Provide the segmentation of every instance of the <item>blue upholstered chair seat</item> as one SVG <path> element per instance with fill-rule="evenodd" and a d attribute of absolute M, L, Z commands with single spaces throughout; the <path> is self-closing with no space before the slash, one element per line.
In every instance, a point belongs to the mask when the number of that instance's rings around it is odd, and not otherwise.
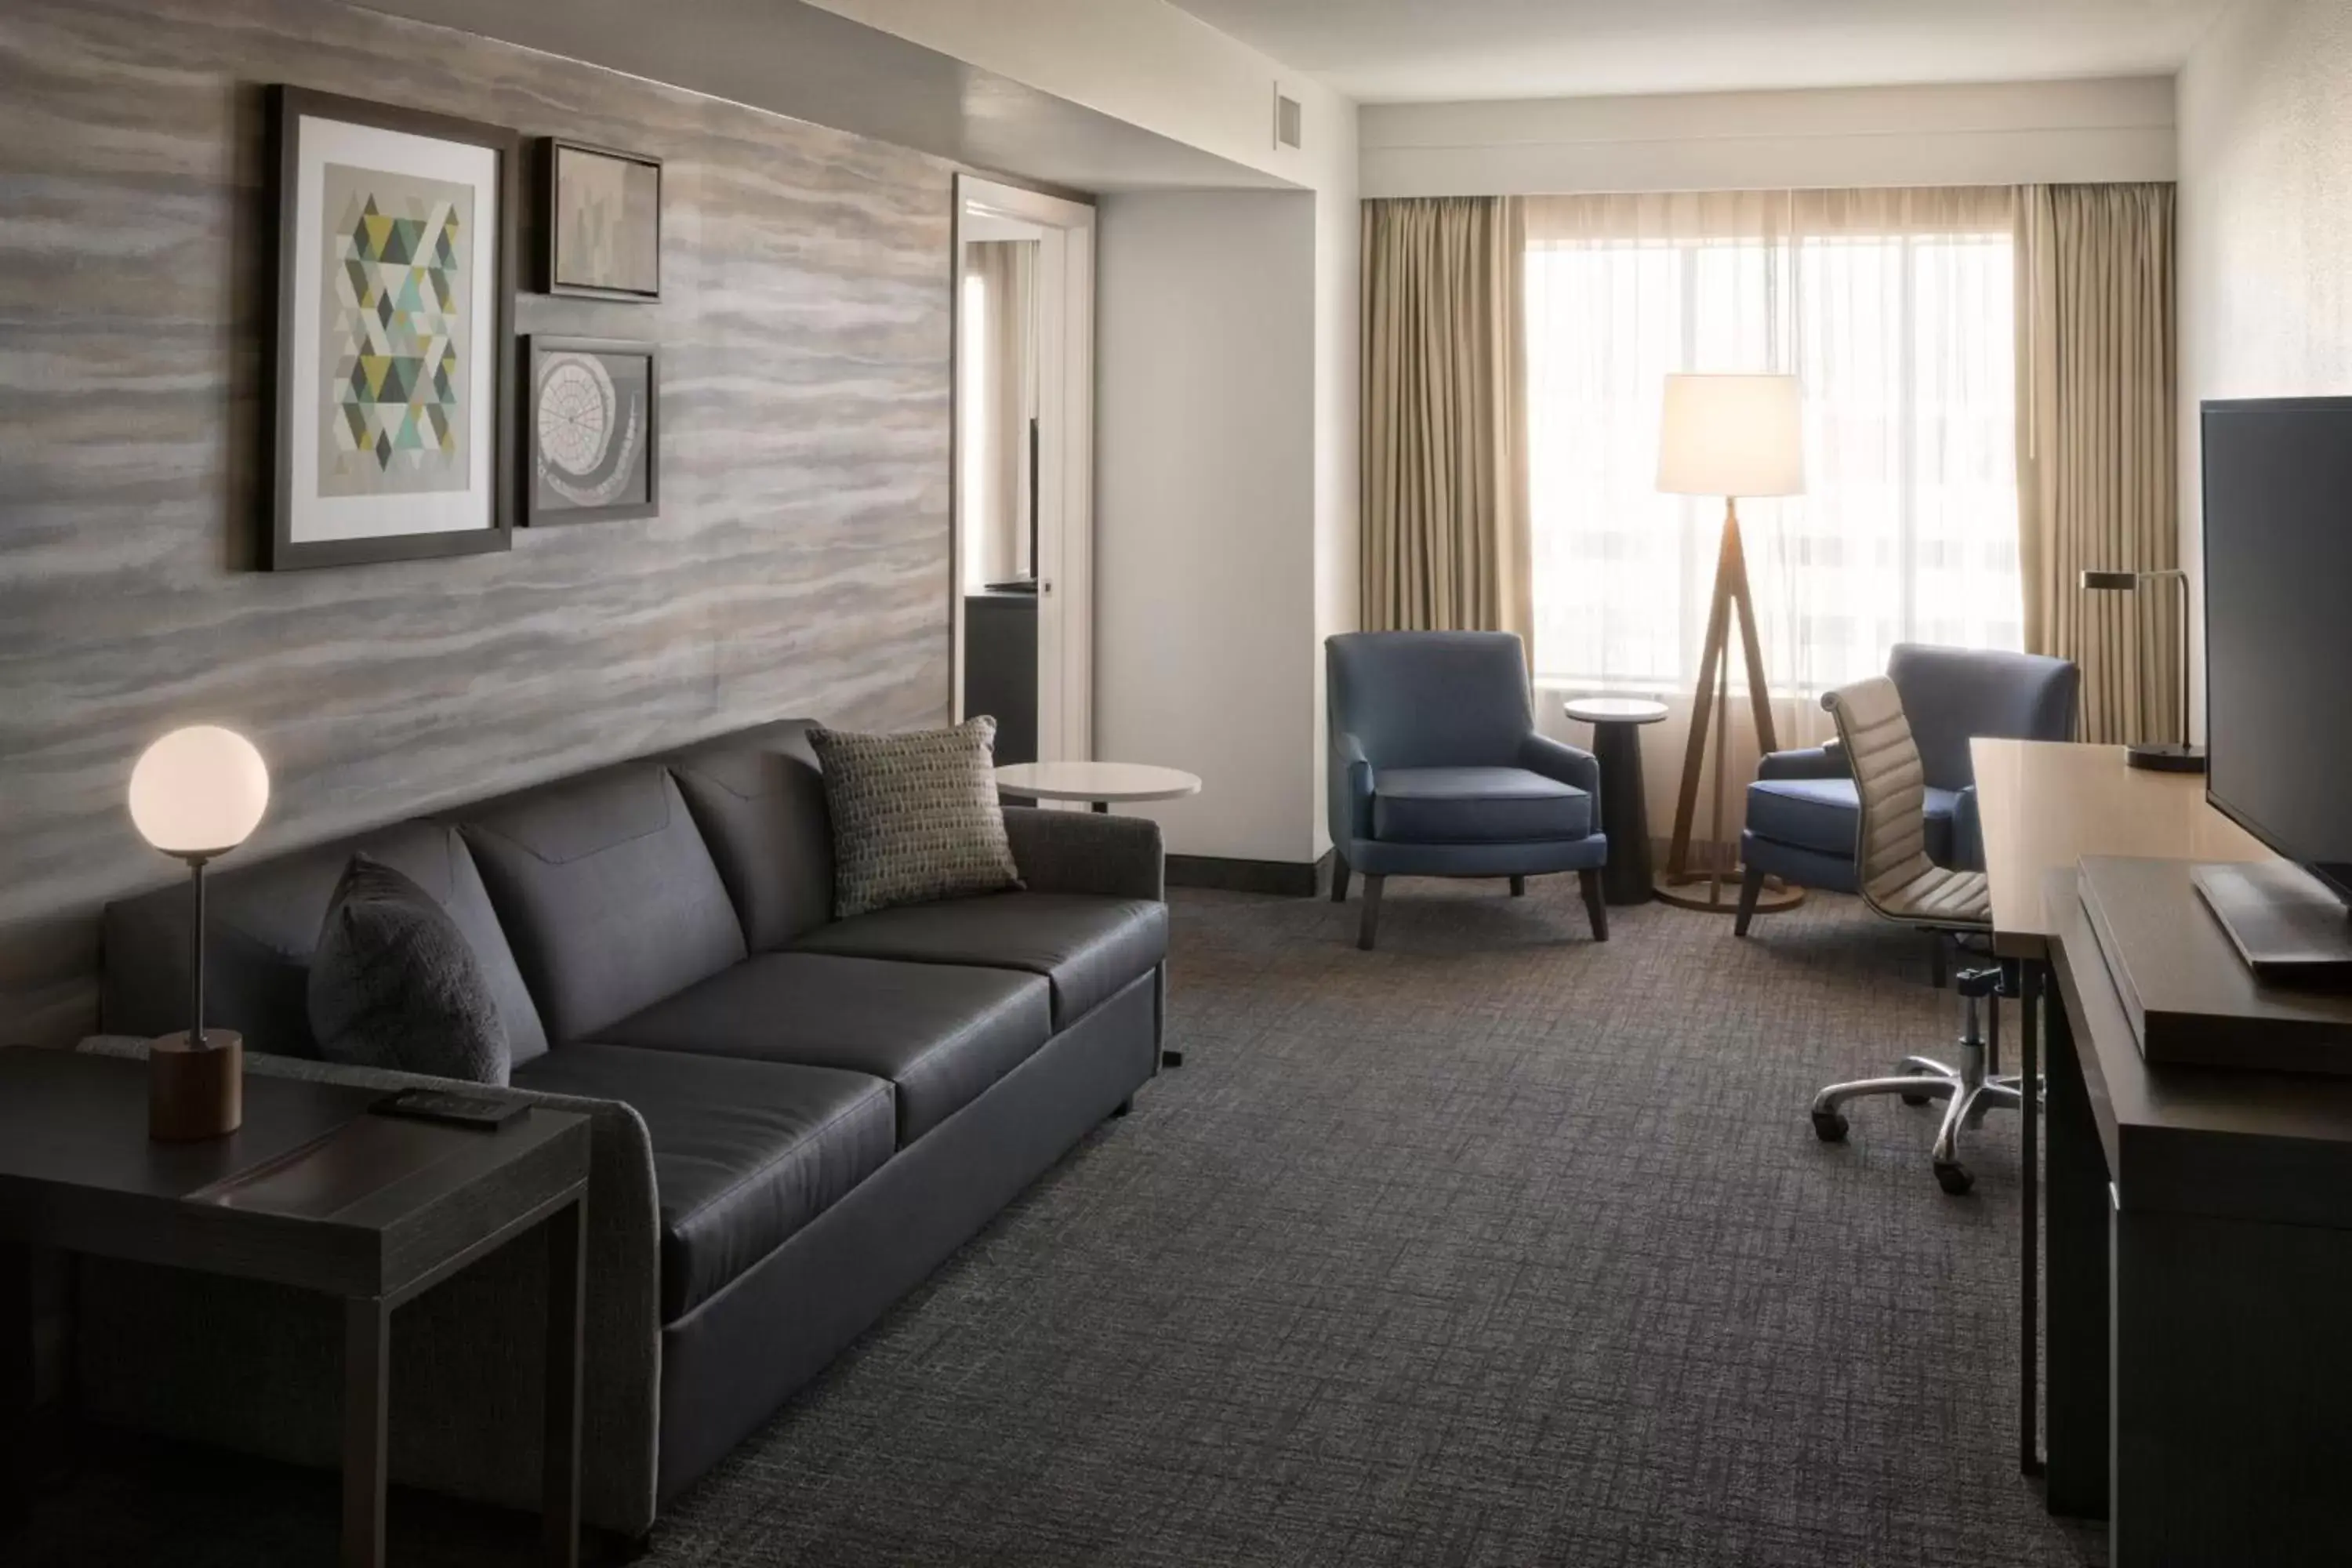
<path fill-rule="evenodd" d="M 1747 822 L 1749 832 L 1780 846 L 1850 859 L 1854 851 L 1859 806 L 1856 786 L 1850 778 L 1759 779 L 1748 791 Z M 1928 855 L 1940 865 L 1952 864 L 1954 816 L 1960 795 L 1956 790 L 1931 787 L 1926 789 L 1925 826 Z"/>
<path fill-rule="evenodd" d="M 1375 774 L 1373 789 L 1374 837 L 1400 843 L 1494 843 L 1585 837 L 1591 830 L 1591 798 L 1586 791 L 1518 767 L 1446 766 L 1380 769 Z"/>

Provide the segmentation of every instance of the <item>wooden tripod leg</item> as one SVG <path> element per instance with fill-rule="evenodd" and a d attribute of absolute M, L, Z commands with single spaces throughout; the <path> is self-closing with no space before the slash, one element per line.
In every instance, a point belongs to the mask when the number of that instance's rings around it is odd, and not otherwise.
<path fill-rule="evenodd" d="M 1717 685 L 1718 664 L 1726 656 L 1732 576 L 1737 560 L 1737 532 L 1727 522 L 1718 559 L 1677 801 L 1666 871 L 1668 879 L 1679 879 L 1686 874 L 1691 834 L 1706 747 L 1707 731 Z"/>
<path fill-rule="evenodd" d="M 1755 730 L 1761 754 L 1779 750 L 1760 647 L 1759 625 L 1735 508 L 1727 512 L 1726 522 L 1726 555 L 1731 565 L 1730 594 L 1740 621 Z"/>

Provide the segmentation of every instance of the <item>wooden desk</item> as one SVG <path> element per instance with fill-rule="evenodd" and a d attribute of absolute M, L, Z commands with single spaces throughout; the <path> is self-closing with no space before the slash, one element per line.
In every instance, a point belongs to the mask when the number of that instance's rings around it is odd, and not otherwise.
<path fill-rule="evenodd" d="M 2110 1519 L 2109 1562 L 2119 1568 L 2153 1564 L 2260 1563 L 2268 1568 L 2352 1563 L 2352 1510 L 2343 1507 L 2340 1458 L 2352 1448 L 2352 1343 L 2338 1327 L 2352 1289 L 2352 1079 L 2147 1064 L 2141 1055 L 2069 870 L 2055 869 L 2043 881 L 2053 1002 L 2048 1021 L 2048 1504 L 2053 1512 Z M 2187 862 L 2178 864 L 2159 896 L 2186 918 L 2198 917 Z"/>
<path fill-rule="evenodd" d="M 147 1138 L 147 1072 L 139 1061 L 25 1047 L 0 1048 L 0 1505 L 20 1513 L 30 1461 L 26 1450 L 33 1397 L 29 1249 L 44 1247 L 277 1283 L 340 1299 L 345 1318 L 342 1560 L 348 1568 L 376 1568 L 383 1562 L 392 1314 L 397 1307 L 481 1257 L 543 1224 L 549 1235 L 543 1547 L 548 1563 L 577 1564 L 583 1229 L 589 1152 L 587 1118 L 541 1108 L 494 1133 L 368 1114 L 377 1091 L 248 1074 L 243 1127 L 226 1138 L 164 1144 Z"/>
<path fill-rule="evenodd" d="M 2202 776 L 2129 768 L 2125 747 L 1979 738 L 1970 742 L 1997 956 L 2019 963 L 2021 1072 L 2029 1083 L 2040 1073 L 2040 1013 L 2052 936 L 2061 917 L 2045 907 L 2044 884 L 2053 871 L 2070 875 L 2084 855 L 2243 862 L 2273 858 L 2268 849 L 2206 803 Z M 2042 1470 L 2037 1367 L 2040 1356 L 2040 1104 L 2030 1093 L 2021 1107 L 2021 1215 L 2019 1437 L 2020 1468 L 2029 1474 Z"/>

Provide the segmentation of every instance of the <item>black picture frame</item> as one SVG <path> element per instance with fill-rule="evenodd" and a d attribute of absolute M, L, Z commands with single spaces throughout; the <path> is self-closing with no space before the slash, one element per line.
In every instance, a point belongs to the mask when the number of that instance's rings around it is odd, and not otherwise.
<path fill-rule="evenodd" d="M 657 344 L 646 342 L 535 333 L 524 340 L 526 387 L 521 402 L 520 446 L 525 459 L 519 467 L 521 514 L 525 525 L 534 527 L 650 518 L 659 515 L 660 437 L 660 351 Z M 544 504 L 540 479 L 540 426 L 541 366 L 546 358 L 559 353 L 640 358 L 646 362 L 646 429 L 644 447 L 645 492 L 643 500 L 593 507 L 580 506 L 551 507 Z"/>
<path fill-rule="evenodd" d="M 500 552 L 511 549 L 514 515 L 513 405 L 515 299 L 519 209 L 515 195 L 521 141 L 512 130 L 281 84 L 271 90 L 269 171 L 277 236 L 275 288 L 265 361 L 270 367 L 263 426 L 270 449 L 266 463 L 275 478 L 262 564 L 268 571 L 286 571 Z M 310 302 L 297 299 L 298 259 L 306 238 L 297 223 L 301 121 L 308 117 L 484 148 L 495 153 L 497 184 L 490 231 L 496 237 L 491 295 L 474 338 L 493 358 L 487 475 L 488 527 L 341 540 L 296 540 L 294 441 L 315 437 L 302 424 L 312 410 L 294 407 L 296 343 L 291 313 Z"/>
<path fill-rule="evenodd" d="M 664 205 L 662 161 L 657 157 L 561 137 L 542 138 L 540 155 L 541 289 L 551 295 L 618 301 L 656 301 L 661 298 Z M 655 190 L 651 247 L 655 277 L 651 289 L 607 286 L 563 277 L 561 174 L 565 153 L 604 159 L 652 170 Z"/>

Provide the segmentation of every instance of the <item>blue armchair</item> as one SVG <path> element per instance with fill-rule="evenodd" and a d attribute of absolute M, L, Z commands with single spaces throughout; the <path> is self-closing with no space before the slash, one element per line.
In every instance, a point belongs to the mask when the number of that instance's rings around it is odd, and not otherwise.
<path fill-rule="evenodd" d="M 1337 856 L 1332 898 L 1344 903 L 1351 870 L 1365 879 L 1359 947 L 1374 947 L 1381 891 L 1388 876 L 1509 878 L 1513 897 L 1524 894 L 1526 876 L 1575 870 L 1580 876 L 1595 941 L 1608 938 L 1598 873 L 1606 861 L 1607 840 L 1600 826 L 1599 769 L 1591 754 L 1537 733 L 1522 643 L 1514 633 L 1382 632 L 1338 635 L 1328 639 L 1328 826 Z"/>
<path fill-rule="evenodd" d="M 1927 849 L 1935 863 L 1958 870 L 1984 868 L 1969 742 L 1979 736 L 2065 742 L 2074 737 L 2080 670 L 2070 659 L 1903 643 L 1892 649 L 1887 668 L 1915 737 L 1925 777 Z M 1846 756 L 1834 741 L 1826 746 L 1769 753 L 1748 790 L 1741 852 L 1745 873 L 1734 931 L 1746 935 L 1765 877 L 1828 890 L 1854 891 L 1859 803 Z"/>

